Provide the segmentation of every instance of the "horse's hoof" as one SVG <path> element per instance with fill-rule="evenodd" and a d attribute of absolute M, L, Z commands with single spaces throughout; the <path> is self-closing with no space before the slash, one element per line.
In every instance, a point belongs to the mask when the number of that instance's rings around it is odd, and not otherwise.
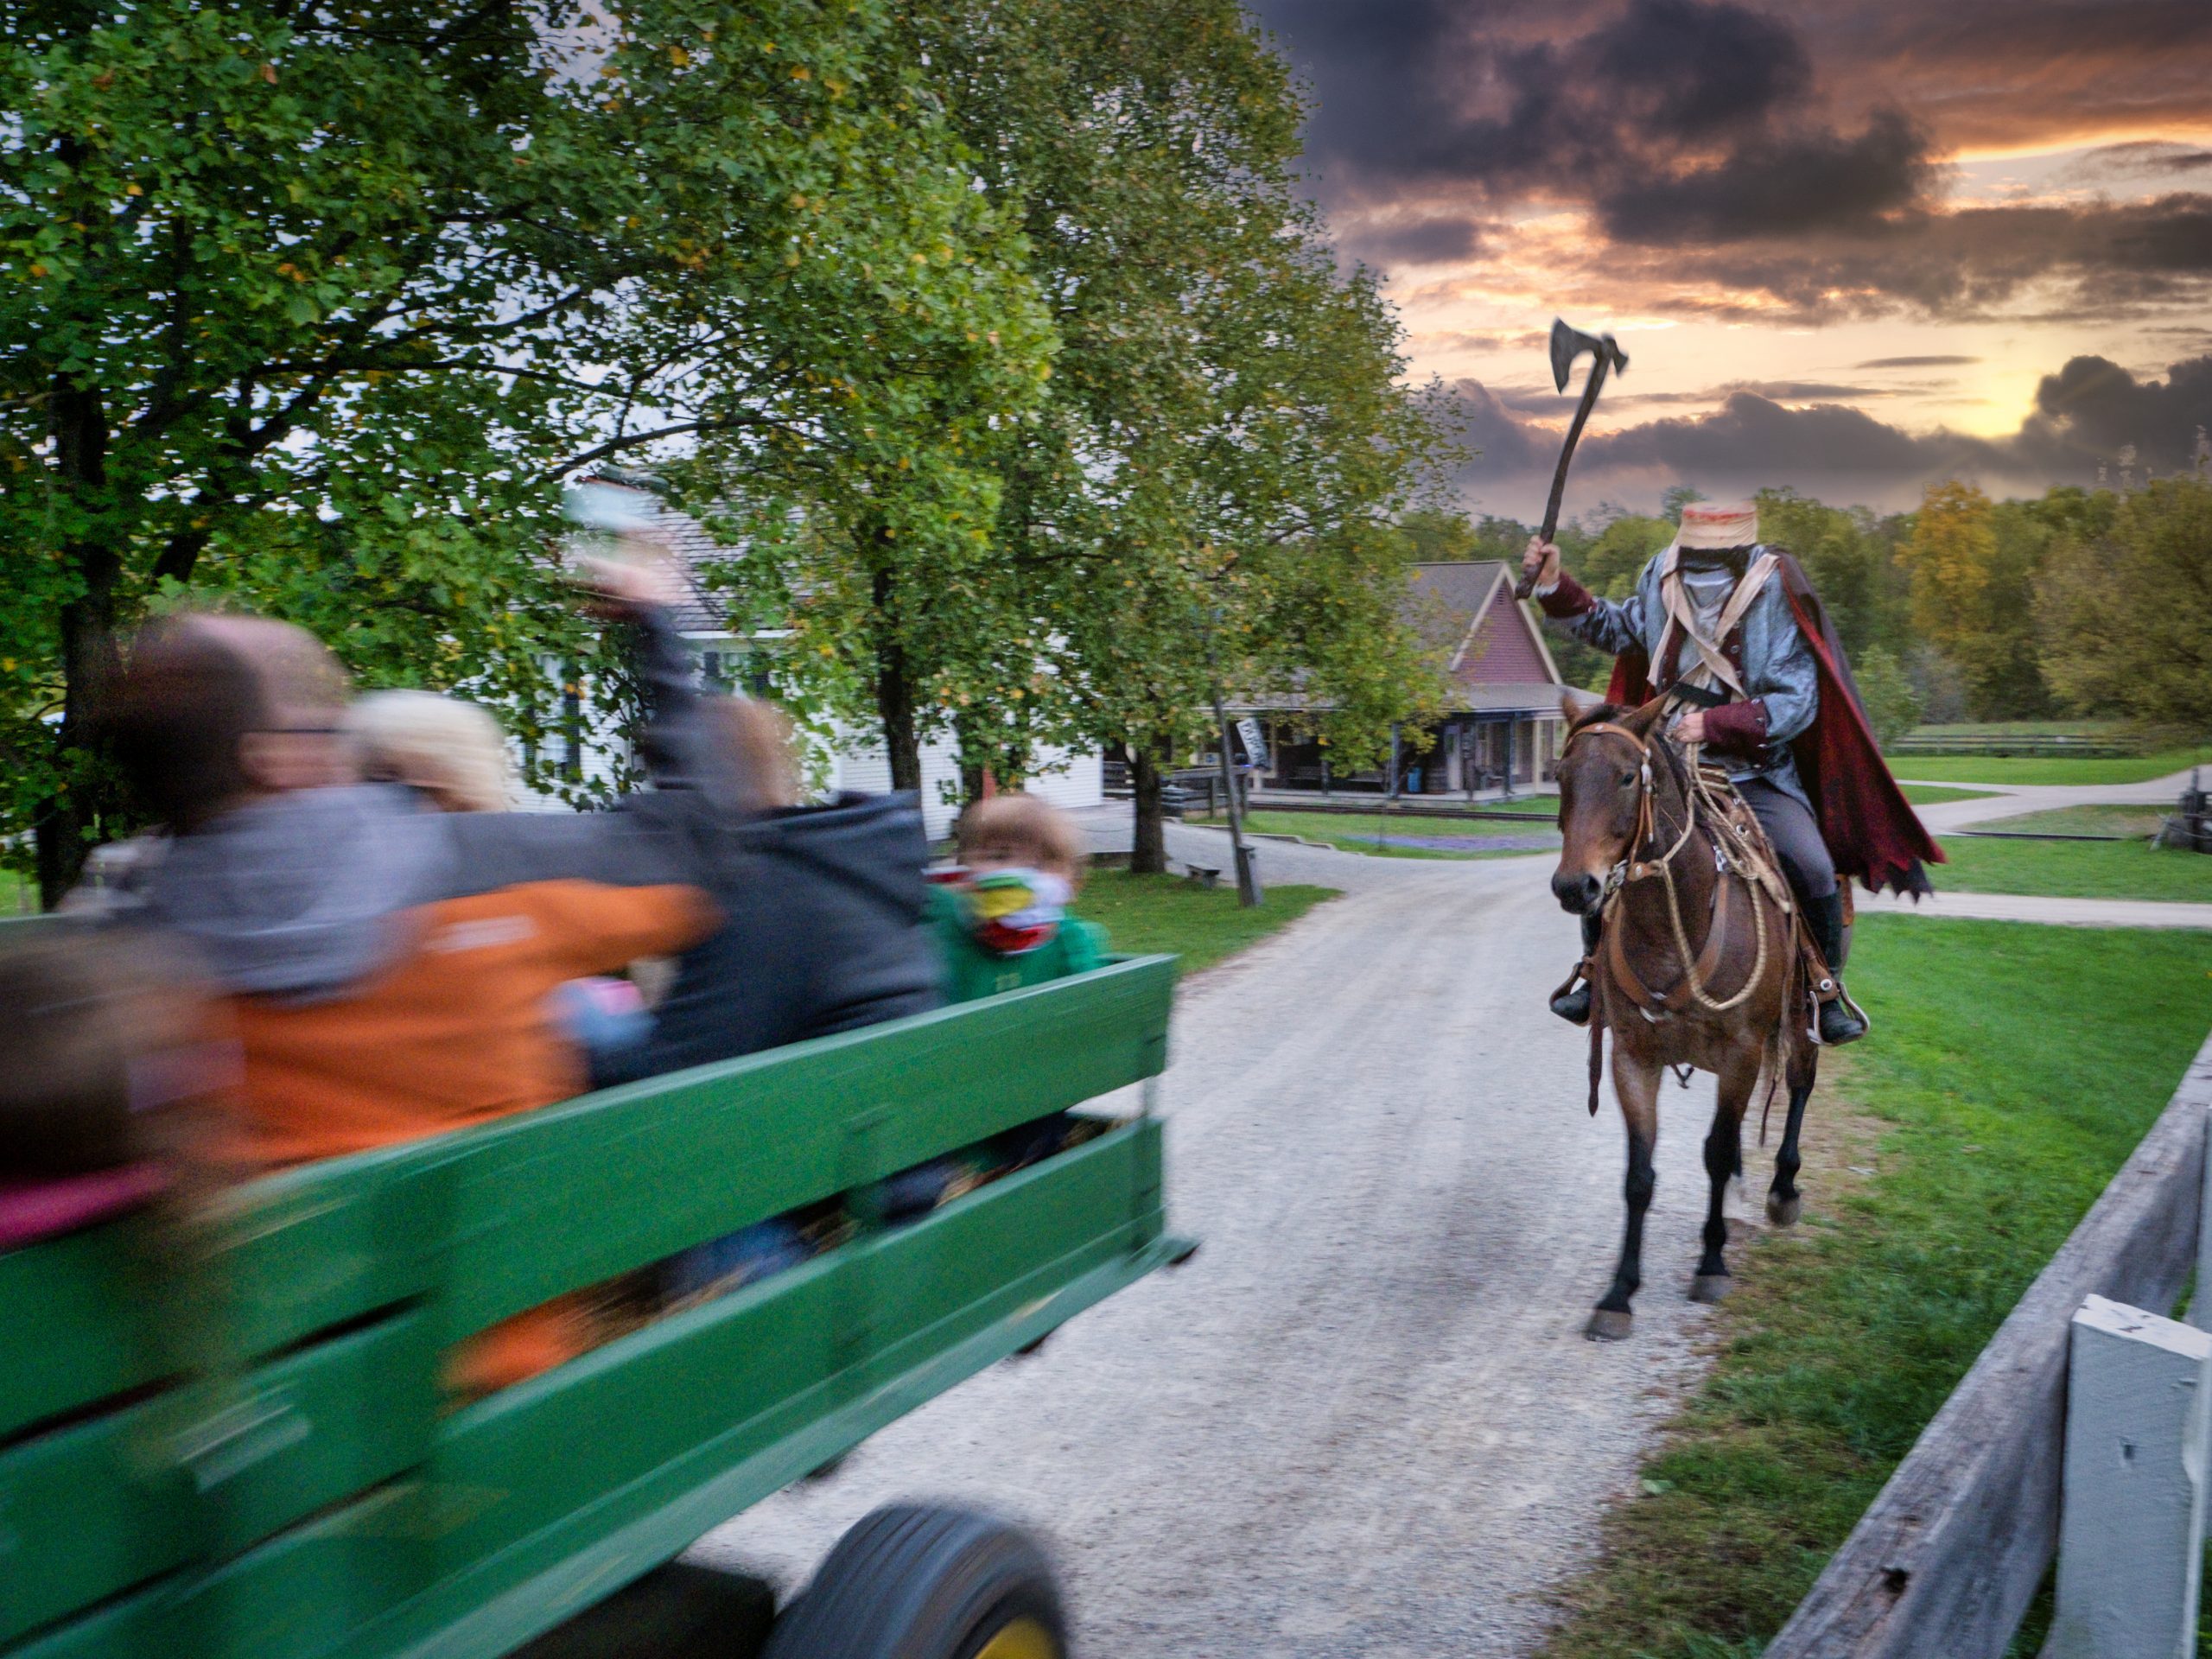
<path fill-rule="evenodd" d="M 1796 1195 L 1785 1198 L 1770 1192 L 1766 1203 L 1766 1211 L 1769 1220 L 1777 1227 L 1790 1227 L 1798 1224 L 1802 1211 L 1802 1198 Z"/>
<path fill-rule="evenodd" d="M 1602 1341 L 1620 1341 L 1631 1335 L 1633 1317 L 1630 1312 L 1600 1308 L 1593 1312 L 1586 1329 L 1586 1334 L 1590 1339 Z"/>
<path fill-rule="evenodd" d="M 1726 1274 L 1700 1274 L 1695 1276 L 1690 1294 L 1692 1302 L 1708 1304 L 1719 1302 L 1726 1297 L 1732 1287 L 1732 1276 Z"/>

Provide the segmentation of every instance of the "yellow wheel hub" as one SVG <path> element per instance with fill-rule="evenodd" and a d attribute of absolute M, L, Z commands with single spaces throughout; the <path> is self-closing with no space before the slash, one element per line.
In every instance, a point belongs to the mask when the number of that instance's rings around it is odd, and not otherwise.
<path fill-rule="evenodd" d="M 1033 1619 L 1017 1618 L 997 1631 L 976 1655 L 976 1659 L 1061 1659 L 1061 1649 L 1048 1630 Z"/>

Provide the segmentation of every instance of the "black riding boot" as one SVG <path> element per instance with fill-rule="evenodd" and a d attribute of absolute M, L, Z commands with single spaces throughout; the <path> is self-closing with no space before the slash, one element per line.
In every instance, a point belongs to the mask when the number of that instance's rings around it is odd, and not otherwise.
<path fill-rule="evenodd" d="M 1600 918 L 1592 914 L 1580 918 L 1584 953 L 1580 981 L 1552 997 L 1549 1006 L 1554 1014 L 1573 1025 L 1586 1026 L 1592 1013 L 1592 992 L 1588 978 L 1589 964 L 1598 946 L 1601 928 Z"/>
<path fill-rule="evenodd" d="M 1815 938 L 1839 988 L 1844 943 L 1843 899 L 1840 892 L 1806 902 L 1806 915 Z M 1824 995 L 1818 1004 L 1818 1027 L 1821 1041 L 1828 1046 L 1853 1042 L 1866 1034 L 1868 1027 L 1840 995 Z"/>

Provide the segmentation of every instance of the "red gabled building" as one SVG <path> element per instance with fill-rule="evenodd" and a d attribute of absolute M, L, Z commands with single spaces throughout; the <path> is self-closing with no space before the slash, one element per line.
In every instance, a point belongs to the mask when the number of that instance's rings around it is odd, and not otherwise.
<path fill-rule="evenodd" d="M 1563 683 L 1530 607 L 1513 599 L 1513 570 L 1502 560 L 1413 564 L 1408 606 L 1412 622 L 1443 658 L 1455 691 L 1451 708 L 1431 739 L 1408 732 L 1399 747 L 1395 779 L 1389 768 L 1344 775 L 1324 772 L 1325 748 L 1299 727 L 1296 709 L 1256 709 L 1271 728 L 1269 768 L 1260 779 L 1262 787 L 1298 790 L 1335 788 L 1427 795 L 1463 794 L 1500 788 L 1534 789 L 1550 783 L 1564 736 L 1560 698 Z"/>

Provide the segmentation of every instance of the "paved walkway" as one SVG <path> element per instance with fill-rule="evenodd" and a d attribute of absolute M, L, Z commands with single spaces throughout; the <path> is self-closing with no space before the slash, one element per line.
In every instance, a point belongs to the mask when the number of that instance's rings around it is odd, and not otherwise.
<path fill-rule="evenodd" d="M 1860 912 L 1918 915 L 1939 918 L 2005 920 L 2075 926 L 2212 929 L 2212 903 L 2204 903 L 1956 892 L 1939 892 L 1917 902 L 1893 893 L 1870 896 L 1861 888 L 1853 896 Z"/>
<path fill-rule="evenodd" d="M 1205 1242 L 1187 1268 L 1155 1274 L 1070 1324 L 1034 1357 L 998 1365 L 872 1438 L 836 1476 L 760 1503 L 708 1539 L 701 1552 L 794 1584 L 862 1513 L 900 1497 L 965 1502 L 1033 1523 L 1050 1538 L 1068 1582 L 1079 1651 L 1120 1659 L 1471 1659 L 1530 1653 L 1547 1622 L 1543 1596 L 1589 1559 L 1606 1504 L 1630 1494 L 1652 1435 L 1698 1374 L 1712 1311 L 1688 1302 L 1704 1190 L 1699 1144 L 1711 1111 L 1711 1080 L 1668 1091 L 1637 1334 L 1618 1345 L 1589 1343 L 1580 1327 L 1611 1270 L 1621 1218 L 1621 1132 L 1616 1111 L 1584 1112 L 1586 1037 L 1544 1014 L 1541 999 L 1574 949 L 1574 931 L 1547 891 L 1548 857 L 1473 861 L 1394 860 L 1269 843 L 1262 855 L 1270 880 L 1320 880 L 1350 890 L 1277 936 L 1192 981 L 1180 999 L 1165 1092 L 1172 1223 Z M 1222 837 L 1171 824 L 1169 850 L 1217 861 Z M 1805 1187 L 1817 1213 L 1827 1177 L 1815 1163 Z"/>
<path fill-rule="evenodd" d="M 2007 817 L 2078 805 L 2113 803 L 2173 805 L 2188 785 L 2190 773 L 2185 771 L 2160 779 L 2129 785 L 2021 785 L 1929 783 L 1929 787 L 1952 787 L 1990 791 L 1986 798 L 1935 804 L 1915 808 L 1923 823 L 1936 834 Z"/>

